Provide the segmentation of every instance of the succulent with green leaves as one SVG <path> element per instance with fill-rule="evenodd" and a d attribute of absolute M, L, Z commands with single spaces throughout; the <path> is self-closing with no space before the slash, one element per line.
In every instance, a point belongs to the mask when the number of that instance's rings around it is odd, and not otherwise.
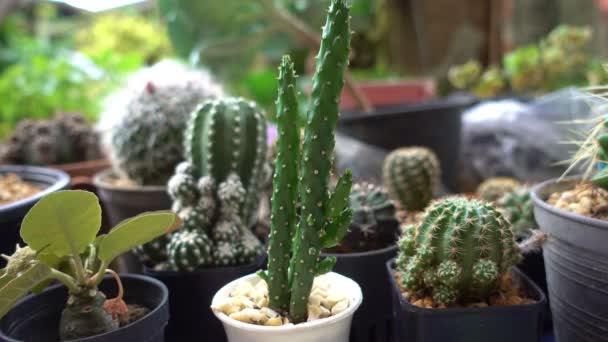
<path fill-rule="evenodd" d="M 185 228 L 178 233 L 139 247 L 136 252 L 146 262 L 156 264 L 168 261 L 172 268 L 182 271 L 191 271 L 199 267 L 239 265 L 253 262 L 263 251 L 260 241 L 255 237 L 249 228 L 254 221 L 265 174 L 264 169 L 266 161 L 266 124 L 264 115 L 253 102 L 238 98 L 223 98 L 205 102 L 191 114 L 184 137 L 185 161 L 179 164 L 168 183 L 168 191 L 173 201 L 173 209 L 184 221 Z"/>
<path fill-rule="evenodd" d="M 353 213 L 350 228 L 341 245 L 335 248 L 345 247 L 350 251 L 367 251 L 375 249 L 387 247 L 395 242 L 399 234 L 399 221 L 396 216 L 396 207 L 386 191 L 382 187 L 369 183 L 360 182 L 353 185 L 349 200 L 349 204 Z"/>
<path fill-rule="evenodd" d="M 46 120 L 36 120 L 28 119 L 21 121 L 8 139 L 4 147 L 0 149 L 0 163 L 35 165 L 46 165 L 72 163 L 101 158 L 101 153 L 98 143 L 98 137 L 91 125 L 81 114 L 64 113 L 52 119 Z"/>
<path fill-rule="evenodd" d="M 112 273 L 122 289 L 118 276 L 108 268 L 113 259 L 138 245 L 179 228 L 181 221 L 174 213 L 163 211 L 145 213 L 124 221 L 105 234 L 97 235 L 101 225 L 101 209 L 97 197 L 88 191 L 61 191 L 47 195 L 32 207 L 25 217 L 21 227 L 21 236 L 28 246 L 18 247 L 12 256 L 1 255 L 8 261 L 6 268 L 0 270 L 0 317 L 4 316 L 20 298 L 54 280 L 66 286 L 68 290 L 66 305 L 62 312 L 59 328 L 59 333 L 61 341 L 83 338 L 116 330 L 119 326 L 116 317 L 126 314 L 127 308 L 120 295 L 116 298 L 107 300 L 104 294 L 97 288 L 106 273 Z M 69 264 L 68 271 L 61 269 L 60 264 Z"/>
<path fill-rule="evenodd" d="M 409 147 L 398 149 L 390 153 L 385 159 L 383 167 L 383 180 L 385 188 L 402 209 L 410 211 L 419 211 L 424 209 L 432 199 L 439 186 L 441 173 L 440 164 L 438 159 L 433 151 L 424 147 Z"/>
<path fill-rule="evenodd" d="M 175 167 L 183 158 L 183 137 L 187 122 L 193 110 L 203 101 L 222 96 L 223 92 L 220 86 L 215 83 L 206 71 L 190 69 L 174 61 L 163 61 L 132 76 L 124 87 L 108 98 L 106 107 L 100 119 L 100 129 L 103 134 L 103 142 L 114 167 L 119 173 L 141 185 L 158 185 L 165 184 L 172 174 Z"/>
<path fill-rule="evenodd" d="M 521 260 L 521 251 L 516 243 L 509 223 L 499 211 L 486 202 L 459 197 L 453 197 L 436 202 L 429 206 L 422 221 L 417 225 L 407 226 L 399 242 L 400 249 L 397 260 L 397 265 L 403 285 L 406 289 L 414 291 L 423 291 L 431 295 L 436 303 L 448 305 L 460 302 L 487 300 L 490 294 L 497 289 L 499 280 L 516 264 Z"/>
<path fill-rule="evenodd" d="M 296 79 L 293 64 L 288 56 L 283 57 L 279 70 L 279 87 L 277 103 L 277 115 L 278 137 L 271 209 L 271 231 L 269 237 L 268 260 L 268 270 L 257 273 L 268 282 L 269 294 L 269 306 L 281 313 L 288 315 L 295 324 L 307 321 L 307 305 L 315 276 L 329 272 L 335 263 L 335 258 L 320 259 L 321 249 L 336 246 L 342 240 L 350 224 L 352 211 L 347 207 L 353 175 L 348 171 L 340 177 L 333 192 L 329 192 L 329 183 L 335 139 L 335 130 L 338 117 L 338 107 L 344 80 L 344 73 L 347 68 L 351 33 L 349 11 L 346 0 L 332 0 L 329 9 L 316 62 L 311 99 L 305 127 L 304 140 L 300 154 L 300 136 L 296 118 L 298 111 L 295 85 Z M 296 209 L 299 205 L 299 216 Z"/>
<path fill-rule="evenodd" d="M 456 65 L 449 68 L 447 77 L 451 84 L 457 89 L 468 89 L 478 82 L 481 76 L 482 72 L 482 66 L 480 62 L 476 60 L 470 60 L 465 63 L 461 65 Z"/>

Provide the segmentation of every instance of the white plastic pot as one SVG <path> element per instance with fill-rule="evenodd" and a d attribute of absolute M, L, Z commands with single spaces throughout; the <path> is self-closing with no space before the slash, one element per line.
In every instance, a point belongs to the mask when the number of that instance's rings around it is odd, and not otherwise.
<path fill-rule="evenodd" d="M 327 275 L 333 286 L 338 287 L 350 300 L 349 307 L 344 311 L 334 316 L 300 324 L 275 327 L 262 326 L 244 323 L 233 319 L 222 313 L 214 310 L 214 314 L 222 321 L 229 342 L 348 342 L 351 323 L 353 316 L 363 299 L 361 289 L 357 283 L 346 277 L 333 272 Z M 233 281 L 226 285 L 217 292 L 212 301 L 212 306 L 225 300 L 240 281 L 246 281 L 256 284 L 260 279 L 257 275 L 252 274 Z"/>

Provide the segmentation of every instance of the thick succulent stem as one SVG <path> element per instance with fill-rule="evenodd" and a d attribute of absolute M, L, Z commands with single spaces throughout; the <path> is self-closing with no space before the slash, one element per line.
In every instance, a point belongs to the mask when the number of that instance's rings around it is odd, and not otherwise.
<path fill-rule="evenodd" d="M 343 82 L 344 71 L 347 67 L 351 32 L 350 31 L 349 10 L 345 0 L 334 0 L 330 6 L 317 59 L 316 71 L 314 76 L 311 102 L 306 125 L 301 164 L 300 186 L 301 214 L 298 229 L 297 243 L 294 247 L 293 262 L 293 278 L 291 289 L 290 316 L 296 324 L 307 319 L 307 304 L 314 277 L 317 272 L 317 265 L 322 246 L 322 239 L 329 221 L 325 214 L 328 203 L 328 182 L 332 164 L 332 158 L 335 141 L 335 129 L 338 116 L 338 108 Z"/>
<path fill-rule="evenodd" d="M 297 124 L 298 111 L 295 84 L 296 78 L 290 58 L 285 55 L 279 68 L 279 94 L 277 102 L 277 129 L 282 138 L 277 141 L 277 154 L 275 163 L 276 167 L 273 182 L 273 190 L 271 210 L 271 231 L 269 239 L 268 282 L 269 292 L 273 294 L 269 299 L 270 307 L 282 311 L 288 311 L 290 296 L 288 285 L 288 271 L 290 259 L 286 256 L 291 255 L 291 242 L 295 229 L 298 180 L 298 172 L 300 141 L 300 136 Z"/>
<path fill-rule="evenodd" d="M 95 288 L 77 293 L 70 293 L 66 306 L 62 312 L 60 324 L 60 337 L 62 341 L 92 336 L 112 331 L 118 329 L 118 322 L 112 319 L 112 315 L 107 313 L 104 309 L 105 295 Z"/>

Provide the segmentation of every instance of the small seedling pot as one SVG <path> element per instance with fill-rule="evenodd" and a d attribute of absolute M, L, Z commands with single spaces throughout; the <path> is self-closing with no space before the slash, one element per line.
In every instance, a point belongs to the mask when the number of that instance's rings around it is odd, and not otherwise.
<path fill-rule="evenodd" d="M 117 175 L 111 170 L 105 170 L 96 174 L 93 179 L 93 183 L 97 187 L 99 196 L 105 207 L 111 226 L 114 226 L 126 219 L 148 211 L 163 210 L 171 209 L 171 201 L 165 186 L 120 187 L 111 184 L 108 180 Z"/>
<path fill-rule="evenodd" d="M 382 249 L 358 253 L 334 254 L 324 253 L 324 256 L 334 256 L 337 260 L 334 271 L 354 280 L 361 288 L 365 299 L 354 315 L 351 327 L 350 342 L 363 342 L 392 341 L 393 324 L 392 307 L 392 294 L 386 289 L 390 288 L 390 279 L 385 270 L 386 262 L 396 256 L 398 248 L 395 244 Z"/>
<path fill-rule="evenodd" d="M 401 290 L 392 274 L 394 269 L 394 259 L 385 264 L 391 280 L 393 301 L 393 314 L 395 318 L 395 333 L 397 342 L 500 342 L 539 342 L 542 336 L 544 311 L 546 302 L 546 298 L 540 289 L 517 268 L 513 269 L 513 280 L 519 284 L 536 302 L 532 304 L 508 306 L 499 306 L 480 308 L 464 308 L 430 309 L 417 307 L 409 303 L 402 295 Z"/>
<path fill-rule="evenodd" d="M 608 341 L 608 258 L 608 222 L 559 209 L 547 203 L 546 199 L 553 193 L 571 189 L 581 180 L 578 178 L 565 178 L 561 181 L 555 179 L 539 184 L 532 189 L 532 197 L 535 207 L 535 216 L 541 230 L 549 235 L 543 247 L 543 252 L 547 276 L 548 289 L 556 339 L 558 342 L 583 341 L 604 342 Z"/>
<path fill-rule="evenodd" d="M 241 322 L 233 319 L 222 313 L 213 311 L 215 315 L 223 324 L 229 342 L 348 342 L 351 323 L 354 314 L 363 300 L 361 289 L 357 283 L 350 279 L 333 272 L 329 276 L 334 286 L 338 286 L 350 300 L 349 308 L 334 316 L 300 324 L 277 327 L 260 326 Z M 220 289 L 213 298 L 212 304 L 217 304 L 227 299 L 237 284 L 243 281 L 257 283 L 260 279 L 257 275 L 251 274 L 233 281 Z"/>
<path fill-rule="evenodd" d="M 10 255 L 15 251 L 15 247 L 17 243 L 22 243 L 19 233 L 21 222 L 26 214 L 42 197 L 53 192 L 68 189 L 70 182 L 70 176 L 63 171 L 42 167 L 15 165 L 2 165 L 0 168 L 0 174 L 16 173 L 23 180 L 37 186 L 43 188 L 43 190 L 27 198 L 12 202 L 4 205 L 0 205 L 0 253 Z M 0 268 L 5 265 L 5 260 L 0 257 Z"/>
<path fill-rule="evenodd" d="M 251 273 L 259 269 L 264 259 L 262 257 L 257 261 L 251 264 L 239 266 L 206 268 L 190 272 L 158 271 L 148 268 L 144 268 L 144 274 L 157 279 L 166 285 L 169 290 L 171 320 L 169 322 L 166 332 L 167 341 L 195 341 L 201 339 L 201 332 L 204 332 L 204 337 L 209 341 L 222 342 L 227 340 L 222 325 L 215 317 L 210 307 L 213 296 L 226 284 L 236 279 Z"/>
<path fill-rule="evenodd" d="M 169 318 L 168 290 L 160 281 L 141 275 L 126 274 L 120 276 L 125 290 L 124 298 L 126 302 L 142 305 L 151 309 L 150 313 L 137 321 L 112 332 L 70 341 L 79 342 L 165 342 L 164 331 Z M 19 301 L 7 315 L 0 322 L 0 342 L 40 342 L 59 341 L 59 324 L 62 310 L 65 306 L 68 295 L 66 287 L 56 284 L 37 295 L 30 295 Z M 117 295 L 117 286 L 113 278 L 107 276 L 99 287 L 109 299 Z"/>

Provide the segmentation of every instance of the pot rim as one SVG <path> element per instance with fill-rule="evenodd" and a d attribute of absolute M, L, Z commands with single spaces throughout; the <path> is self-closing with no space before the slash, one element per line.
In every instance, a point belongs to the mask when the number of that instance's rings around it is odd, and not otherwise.
<path fill-rule="evenodd" d="M 398 302 L 414 309 L 416 311 L 423 313 L 460 313 L 464 314 L 482 310 L 488 312 L 494 312 L 509 311 L 514 309 L 525 310 L 530 310 L 539 306 L 545 306 L 547 301 L 546 297 L 543 292 L 534 281 L 533 281 L 516 266 L 513 266 L 510 272 L 514 272 L 528 286 L 528 295 L 534 294 L 538 297 L 534 303 L 503 306 L 490 306 L 479 308 L 473 307 L 424 308 L 413 305 L 400 294 Z M 395 291 L 399 287 L 392 273 L 396 266 L 394 258 L 386 262 L 387 271 L 390 273 L 390 279 L 392 287 L 391 291 Z"/>
<path fill-rule="evenodd" d="M 93 184 L 97 187 L 101 189 L 106 190 L 117 192 L 153 192 L 166 191 L 166 185 L 147 185 L 132 187 L 128 187 L 112 185 L 105 181 L 108 176 L 118 174 L 111 168 L 107 168 L 96 173 L 93 177 Z"/>
<path fill-rule="evenodd" d="M 322 256 L 329 257 L 350 258 L 354 258 L 370 256 L 375 256 L 387 253 L 399 249 L 396 241 L 389 246 L 382 248 L 364 252 L 342 253 L 331 253 L 321 252 Z"/>
<path fill-rule="evenodd" d="M 0 174 L 9 173 L 14 173 L 23 178 L 27 178 L 27 174 L 35 174 L 37 173 L 51 175 L 55 177 L 54 182 L 49 184 L 49 186 L 34 194 L 28 197 L 2 205 L 0 205 L 0 212 L 8 212 L 22 207 L 31 206 L 43 197 L 51 193 L 67 188 L 70 183 L 70 177 L 65 171 L 47 167 L 23 165 L 17 165 L 10 164 L 6 165 L 0 165 Z"/>
<path fill-rule="evenodd" d="M 540 192 L 547 187 L 561 183 L 575 183 L 584 179 L 579 175 L 577 176 L 572 176 L 560 178 L 553 178 L 540 183 L 534 186 L 531 191 L 531 196 L 535 205 L 557 216 L 573 221 L 577 221 L 587 225 L 604 229 L 608 229 L 608 221 L 598 219 L 585 216 L 562 209 L 560 209 L 548 203 L 545 199 L 540 197 Z"/>
<path fill-rule="evenodd" d="M 99 338 L 103 338 L 115 333 L 120 330 L 127 329 L 136 325 L 141 324 L 145 321 L 152 318 L 158 311 L 163 310 L 163 306 L 167 305 L 169 298 L 169 290 L 162 282 L 152 277 L 138 274 L 128 273 L 119 273 L 121 280 L 127 279 L 131 279 L 143 282 L 147 282 L 152 284 L 161 290 L 161 297 L 159 300 L 159 304 L 154 308 L 145 316 L 134 322 L 133 322 L 114 331 L 99 334 L 70 341 L 82 342 L 93 341 Z M 8 336 L 0 329 L 0 337 L 8 341 L 15 342 L 24 342 Z M 20 300 L 12 307 L 15 307 L 23 302 L 27 300 L 31 300 L 37 296 L 36 294 L 30 294 Z M 44 292 L 51 291 L 64 286 L 63 284 L 56 284 L 45 289 Z M 106 275 L 103 280 L 108 280 L 113 281 L 112 276 Z M 167 313 L 167 322 L 169 318 Z"/>
<path fill-rule="evenodd" d="M 239 329 L 251 332 L 256 332 L 268 334 L 280 334 L 288 332 L 295 332 L 312 329 L 323 328 L 339 321 L 346 319 L 354 314 L 362 302 L 363 298 L 362 292 L 360 287 L 356 282 L 351 279 L 334 272 L 326 273 L 343 282 L 347 282 L 354 291 L 350 296 L 351 302 L 348 308 L 344 311 L 334 316 L 330 317 L 294 325 L 293 324 L 276 327 L 263 326 L 245 323 L 231 318 L 223 313 L 212 310 L 215 316 L 223 323 Z M 245 281 L 255 278 L 260 279 L 256 274 L 250 274 L 232 281 L 221 288 L 214 296 L 212 300 L 212 304 L 220 300 L 222 292 L 226 292 L 230 288 L 235 287 L 238 282 Z"/>
<path fill-rule="evenodd" d="M 57 164 L 53 164 L 47 165 L 51 168 L 63 170 L 69 170 L 83 168 L 94 168 L 103 167 L 104 169 L 111 165 L 109 159 L 103 156 L 95 159 L 86 160 L 77 162 Z"/>

